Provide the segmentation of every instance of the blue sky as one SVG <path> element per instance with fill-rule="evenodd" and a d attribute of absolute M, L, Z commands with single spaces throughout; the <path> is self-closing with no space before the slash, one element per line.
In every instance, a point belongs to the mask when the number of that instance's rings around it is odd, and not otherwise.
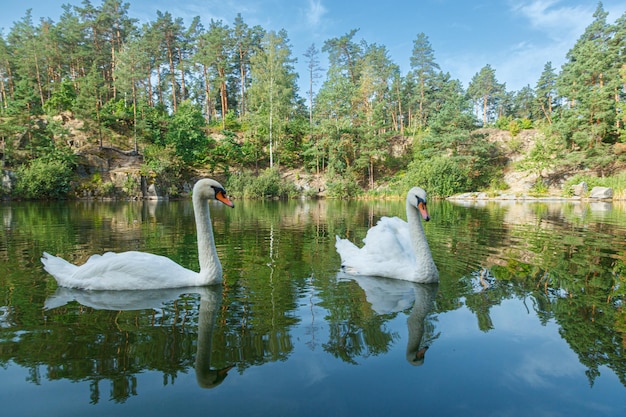
<path fill-rule="evenodd" d="M 436 60 L 442 70 L 462 82 L 465 89 L 473 76 L 488 63 L 494 70 L 499 82 L 506 83 L 507 91 L 516 91 L 528 85 L 534 88 L 546 62 L 551 61 L 554 67 L 559 71 L 568 51 L 591 22 L 598 2 L 590 0 L 476 0 L 469 1 L 449 0 L 399 0 L 394 2 L 341 0 L 187 0 L 176 2 L 169 0 L 130 0 L 129 15 L 143 23 L 155 20 L 157 10 L 170 12 L 174 17 L 182 17 L 187 25 L 194 16 L 200 16 L 206 28 L 210 19 L 221 20 L 231 26 L 237 13 L 241 13 L 244 20 L 249 26 L 260 25 L 267 30 L 286 30 L 291 41 L 293 56 L 299 60 L 296 69 L 300 75 L 301 96 L 305 96 L 308 83 L 304 53 L 313 42 L 320 51 L 325 40 L 344 35 L 352 29 L 359 29 L 353 40 L 386 46 L 393 61 L 400 66 L 403 76 L 410 70 L 409 61 L 417 34 L 422 32 L 427 35 L 434 51 Z M 62 11 L 61 4 L 81 5 L 81 0 L 19 0 L 3 2 L 0 15 L 0 27 L 6 35 L 13 23 L 23 18 L 28 8 L 32 9 L 34 24 L 42 17 L 48 17 L 56 22 Z M 606 0 L 602 3 L 611 23 L 626 11 L 626 0 Z M 100 6 L 101 0 L 90 0 L 93 5 Z M 325 55 L 321 54 L 322 66 L 326 68 Z"/>

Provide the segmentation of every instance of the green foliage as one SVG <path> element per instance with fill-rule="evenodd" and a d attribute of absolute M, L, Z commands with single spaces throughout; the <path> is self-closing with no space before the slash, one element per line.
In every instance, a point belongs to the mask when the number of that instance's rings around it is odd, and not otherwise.
<path fill-rule="evenodd" d="M 407 178 L 412 181 L 421 177 L 430 183 L 432 187 L 431 193 L 440 196 L 448 196 L 455 193 L 462 192 L 475 191 L 489 187 L 492 182 L 501 175 L 505 160 L 502 156 L 502 151 L 497 145 L 487 140 L 484 135 L 461 130 L 436 134 L 432 132 L 425 136 L 415 149 L 414 161 L 408 167 Z"/>
<path fill-rule="evenodd" d="M 502 130 L 508 130 L 511 134 L 512 138 L 513 137 L 517 136 L 522 130 L 531 129 L 533 126 L 532 120 L 525 118 L 518 119 L 513 117 L 512 115 L 507 115 L 509 116 L 500 117 L 496 120 L 495 127 Z"/>
<path fill-rule="evenodd" d="M 590 190 L 594 187 L 608 187 L 613 189 L 615 194 L 622 194 L 626 193 L 626 172 L 621 172 L 612 176 L 600 177 L 588 174 L 577 174 L 568 179 L 563 186 L 564 195 L 573 195 L 572 186 L 585 182 Z"/>
<path fill-rule="evenodd" d="M 122 189 L 123 192 L 128 196 L 135 196 L 139 194 L 140 192 L 140 185 L 135 176 L 127 175 L 127 177 L 123 184 Z"/>
<path fill-rule="evenodd" d="M 562 145 L 559 143 L 559 139 L 557 135 L 543 133 L 535 136 L 535 144 L 528 154 L 520 161 L 519 166 L 522 169 L 528 170 L 539 176 L 541 176 L 545 170 L 556 165 L 555 162 L 559 157 L 563 151 Z"/>
<path fill-rule="evenodd" d="M 442 156 L 437 156 L 427 159 L 415 160 L 410 164 L 401 184 L 404 189 L 408 189 L 414 186 L 419 186 L 425 189 L 431 196 L 446 197 L 458 193 L 468 191 L 470 186 L 467 167 L 450 158 Z"/>
<path fill-rule="evenodd" d="M 343 175 L 345 176 L 337 177 L 330 179 L 327 183 L 327 193 L 328 197 L 333 198 L 351 198 L 359 195 L 362 191 L 353 175 Z"/>
<path fill-rule="evenodd" d="M 545 180 L 541 179 L 539 179 L 539 180 L 535 182 L 531 188 L 530 193 L 530 195 L 537 196 L 543 196 L 548 194 L 549 187 L 548 186 Z"/>
<path fill-rule="evenodd" d="M 183 176 L 186 166 L 179 156 L 177 156 L 173 146 L 168 146 L 150 145 L 145 147 L 144 152 L 144 162 L 140 171 L 142 176 L 146 177 L 149 181 L 153 181 L 157 178 L 164 189 L 170 189 L 173 184 L 179 183 Z"/>
<path fill-rule="evenodd" d="M 235 132 L 225 130 L 221 132 L 225 135 L 223 139 L 216 141 L 216 145 L 206 156 L 202 162 L 207 165 L 212 172 L 218 167 L 221 167 L 224 173 L 228 173 L 230 165 L 241 165 L 245 159 L 245 149 L 242 145 L 238 143 Z"/>
<path fill-rule="evenodd" d="M 230 131 L 239 131 L 241 128 L 241 123 L 237 115 L 233 110 L 229 110 L 225 118 L 224 129 Z"/>
<path fill-rule="evenodd" d="M 41 101 L 36 93 L 36 87 L 27 79 L 20 79 L 16 84 L 12 100 L 8 102 L 8 106 L 5 112 L 9 115 L 37 115 L 41 114 Z"/>
<path fill-rule="evenodd" d="M 494 126 L 497 128 L 501 130 L 508 130 L 508 128 L 513 120 L 513 117 L 510 115 L 507 116 L 499 117 L 496 121 Z"/>
<path fill-rule="evenodd" d="M 160 105 L 154 106 L 141 105 L 141 111 L 144 116 L 141 120 L 139 127 L 143 137 L 150 143 L 165 146 L 166 144 L 165 139 L 165 135 L 169 118 L 166 108 Z"/>
<path fill-rule="evenodd" d="M 568 99 L 569 108 L 563 112 L 559 122 L 566 138 L 571 139 L 581 148 L 593 147 L 603 142 L 612 143 L 619 138 L 616 107 L 620 100 L 615 97 L 616 91 L 621 91 L 623 83 L 619 75 L 619 69 L 622 65 L 621 55 L 624 44 L 624 35 L 619 33 L 621 27 L 608 25 L 606 20 L 608 13 L 603 10 L 602 4 L 598 3 L 594 19 L 567 55 L 568 60 L 562 65 L 562 71 L 557 80 L 557 89 L 560 96 Z"/>
<path fill-rule="evenodd" d="M 530 129 L 533 127 L 533 123 L 531 119 L 527 118 L 523 118 L 518 121 L 519 125 L 520 128 L 524 130 Z"/>
<path fill-rule="evenodd" d="M 128 133 L 133 123 L 133 112 L 131 107 L 127 106 L 125 100 L 120 99 L 118 100 L 109 100 L 103 107 L 100 114 L 102 125 L 115 131 L 122 133 Z"/>
<path fill-rule="evenodd" d="M 208 151 L 209 146 L 213 141 L 207 136 L 205 120 L 200 109 L 189 101 L 186 101 L 180 104 L 176 112 L 169 121 L 165 138 L 167 144 L 173 146 L 177 155 L 181 158 L 183 162 L 190 164 L 201 161 L 204 159 Z"/>
<path fill-rule="evenodd" d="M 46 102 L 43 109 L 49 114 L 57 114 L 64 111 L 72 110 L 77 96 L 74 84 L 70 79 L 64 79 L 53 92 L 50 98 Z"/>
<path fill-rule="evenodd" d="M 112 137 L 142 153 L 145 144 L 158 146 L 177 158 L 170 164 L 155 154 L 147 171 L 165 173 L 168 182 L 178 175 L 179 164 L 229 172 L 234 169 L 302 168 L 332 177 L 330 193 L 337 196 L 357 195 L 362 188 L 373 189 L 407 167 L 411 155 L 407 142 L 418 137 L 416 161 L 446 155 L 454 166 L 465 168 L 468 188 L 490 187 L 497 182 L 502 166 L 500 151 L 470 134 L 479 125 L 474 112 L 482 113 L 482 124 L 509 131 L 513 137 L 541 123 L 558 129 L 558 158 L 547 143 L 540 144 L 525 158 L 524 165 L 535 172 L 547 172 L 556 168 L 591 169 L 603 175 L 615 168 L 616 157 L 606 147 L 624 138 L 624 100 L 619 94 L 626 80 L 622 56 L 625 45 L 624 18 L 609 24 L 603 7 L 599 3 L 592 21 L 567 55 L 559 75 L 548 61 L 534 89 L 527 85 L 517 92 L 506 91 L 506 83 L 497 82 L 495 71 L 488 63 L 472 79 L 467 90 L 440 67 L 427 35 L 420 32 L 414 40 L 409 72 L 402 74 L 385 46 L 357 39 L 358 29 L 325 41 L 321 52 L 328 54 L 329 68 L 316 96 L 309 97 L 310 113 L 299 95 L 290 41 L 285 31 L 269 32 L 258 26 L 248 27 L 238 15 L 233 26 L 214 20 L 206 29 L 195 20 L 188 27 L 169 13 L 158 13 L 156 20 L 140 27 L 127 16 L 127 6 L 109 8 L 106 4 L 87 8 L 68 6 L 58 23 L 42 20 L 41 26 L 34 25 L 29 14 L 0 39 L 1 71 L 8 94 L 0 108 L 4 166 L 17 166 L 39 157 L 52 139 L 58 143 L 69 135 L 56 125 L 42 130 L 42 108 L 50 115 L 71 110 L 84 124 L 84 133 L 102 143 Z M 207 131 L 216 128 L 237 134 L 215 143 Z M 312 47 L 308 57 L 315 74 L 319 71 Z M 453 178 L 440 190 L 456 188 L 458 181 Z M 111 43 L 111 21 L 116 25 L 116 41 Z M 508 145 L 513 151 L 522 149 L 514 139 Z"/>
<path fill-rule="evenodd" d="M 19 198 L 30 199 L 60 199 L 66 197 L 70 189 L 70 182 L 73 176 L 72 167 L 68 164 L 59 160 L 45 160 L 45 158 L 34 159 L 30 164 L 21 166 L 17 169 L 16 176 L 16 182 L 14 196 Z"/>
<path fill-rule="evenodd" d="M 58 161 L 72 169 L 76 167 L 77 161 L 77 156 L 69 147 L 63 146 L 55 146 L 55 144 L 50 141 L 37 148 L 37 153 L 38 159 L 44 162 L 51 162 Z"/>
<path fill-rule="evenodd" d="M 116 193 L 116 188 L 113 182 L 100 180 L 97 191 L 99 196 L 106 197 L 113 197 Z"/>
<path fill-rule="evenodd" d="M 512 120 L 509 124 L 508 129 L 511 134 L 512 137 L 514 137 L 518 135 L 521 130 L 521 127 L 517 120 Z"/>
<path fill-rule="evenodd" d="M 487 126 L 496 112 L 495 107 L 499 100 L 505 92 L 505 85 L 497 81 L 495 74 L 495 70 L 488 64 L 475 74 L 469 84 L 467 91 L 468 96 L 473 100 L 475 104 L 481 108 L 483 115 L 483 126 Z"/>
<path fill-rule="evenodd" d="M 76 192 L 80 195 L 86 195 L 94 197 L 106 197 L 104 198 L 114 197 L 116 193 L 116 188 L 114 183 L 110 181 L 103 181 L 102 176 L 98 173 L 94 173 L 88 181 L 82 181 L 80 185 L 76 188 Z"/>
<path fill-rule="evenodd" d="M 292 198 L 298 195 L 298 191 L 293 183 L 287 182 L 282 179 L 277 169 L 265 169 L 259 176 L 252 173 L 238 173 L 229 177 L 226 186 L 230 194 L 247 198 L 257 199 L 260 198 Z"/>

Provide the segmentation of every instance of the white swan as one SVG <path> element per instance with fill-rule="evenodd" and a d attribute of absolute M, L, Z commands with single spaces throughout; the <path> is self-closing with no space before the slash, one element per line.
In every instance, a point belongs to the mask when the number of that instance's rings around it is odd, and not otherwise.
<path fill-rule="evenodd" d="M 407 362 L 415 367 L 424 364 L 425 355 L 430 345 L 437 336 L 433 335 L 433 326 L 426 318 L 433 308 L 438 290 L 438 284 L 425 284 L 409 282 L 405 280 L 398 280 L 367 276 L 352 276 L 339 272 L 337 276 L 338 280 L 352 280 L 358 283 L 365 293 L 366 299 L 375 313 L 379 315 L 384 315 L 401 312 L 410 308 L 411 312 L 407 320 L 408 338 L 407 336 L 406 358 Z"/>
<path fill-rule="evenodd" d="M 231 207 L 235 206 L 226 195 L 225 189 L 216 181 L 211 179 L 201 179 L 194 186 L 192 196 L 197 232 L 200 272 L 192 271 L 183 267 L 166 257 L 143 252 L 133 251 L 118 253 L 109 252 L 102 255 L 93 255 L 81 266 L 74 265 L 61 258 L 45 253 L 41 259 L 45 270 L 52 275 L 60 286 L 93 290 L 122 290 L 171 288 L 207 285 L 222 282 L 222 268 L 216 251 L 210 217 L 208 200 L 217 200 Z"/>
<path fill-rule="evenodd" d="M 341 239 L 336 235 L 336 248 L 341 258 L 342 269 L 346 274 L 377 276 L 404 280 L 421 283 L 431 283 L 438 282 L 439 276 L 437 268 L 433 260 L 420 218 L 427 222 L 430 218 L 426 206 L 426 192 L 418 187 L 413 187 L 408 193 L 406 200 L 406 210 L 408 223 L 396 217 L 382 217 L 375 226 L 369 229 L 364 240 L 364 246 L 359 248 L 347 239 Z"/>

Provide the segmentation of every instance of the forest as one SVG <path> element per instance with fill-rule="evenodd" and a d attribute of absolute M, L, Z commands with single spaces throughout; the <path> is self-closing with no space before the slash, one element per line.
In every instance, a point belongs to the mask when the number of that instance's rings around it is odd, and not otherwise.
<path fill-rule="evenodd" d="M 79 5 L 64 5 L 58 23 L 46 18 L 34 24 L 30 10 L 0 37 L 0 141 L 3 198 L 45 199 L 75 196 L 81 187 L 95 187 L 99 194 L 133 195 L 140 186 L 138 178 L 129 176 L 123 188 L 115 189 L 100 172 L 84 173 L 79 169 L 79 155 L 86 149 L 112 148 L 141 157 L 140 176 L 156 184 L 168 195 L 178 194 L 181 183 L 195 172 L 207 172 L 226 181 L 231 192 L 250 197 L 270 196 L 287 197 L 303 193 L 280 174 L 290 171 L 323 178 L 327 196 L 345 198 L 370 193 L 399 193 L 418 182 L 434 196 L 446 197 L 459 192 L 507 189 L 503 174 L 510 169 L 537 173 L 533 191 L 540 195 L 555 183 L 567 185 L 584 180 L 591 185 L 609 185 L 623 191 L 625 187 L 626 12 L 610 24 L 602 3 L 598 3 L 591 22 L 568 53 L 561 69 L 547 61 L 537 83 L 509 92 L 488 63 L 473 76 L 467 88 L 439 66 L 427 34 L 416 33 L 408 73 L 402 74 L 386 47 L 359 39 L 357 29 L 308 48 L 302 57 L 294 57 L 287 32 L 248 25 L 239 13 L 231 23 L 212 19 L 206 28 L 198 16 L 188 24 L 167 12 L 158 12 L 151 22 L 139 22 L 128 15 L 129 4 L 118 0 L 103 0 L 99 6 L 85 0 Z M 506 155 L 521 148 L 520 133 L 532 129 L 533 145 L 514 166 Z M 484 128 L 506 132 L 506 141 L 492 141 Z M 80 120 L 81 140 L 67 127 L 67 120 Z M 306 63 L 307 74 L 297 74 L 293 66 L 300 58 Z M 297 79 L 307 79 L 309 91 L 298 91 Z M 328 59 L 328 69 L 320 66 L 322 55 Z"/>

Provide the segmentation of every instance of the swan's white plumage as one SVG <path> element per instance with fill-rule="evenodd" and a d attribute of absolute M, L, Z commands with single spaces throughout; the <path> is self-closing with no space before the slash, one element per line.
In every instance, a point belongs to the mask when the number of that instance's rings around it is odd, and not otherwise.
<path fill-rule="evenodd" d="M 429 283 L 438 282 L 439 276 L 438 271 L 431 254 L 421 221 L 420 216 L 425 220 L 430 220 L 426 208 L 426 194 L 424 190 L 418 187 L 413 187 L 408 193 L 406 201 L 407 222 L 397 217 L 382 217 L 375 226 L 369 229 L 363 241 L 364 245 L 360 248 L 348 240 L 336 237 L 336 248 L 341 258 L 342 270 L 346 273 L 354 275 L 363 275 L 385 277 L 423 283 Z"/>
<path fill-rule="evenodd" d="M 193 201 L 197 232 L 200 272 L 191 271 L 179 265 L 167 257 L 143 252 L 133 251 L 118 253 L 109 252 L 102 255 L 94 254 L 81 266 L 74 265 L 61 258 L 44 252 L 41 260 L 46 271 L 51 274 L 62 287 L 96 290 L 125 290 L 171 288 L 207 285 L 222 282 L 222 268 L 215 247 L 209 209 L 208 200 L 217 200 L 231 207 L 232 203 L 226 196 L 224 189 L 218 182 L 211 179 L 201 179 L 193 187 Z"/>

